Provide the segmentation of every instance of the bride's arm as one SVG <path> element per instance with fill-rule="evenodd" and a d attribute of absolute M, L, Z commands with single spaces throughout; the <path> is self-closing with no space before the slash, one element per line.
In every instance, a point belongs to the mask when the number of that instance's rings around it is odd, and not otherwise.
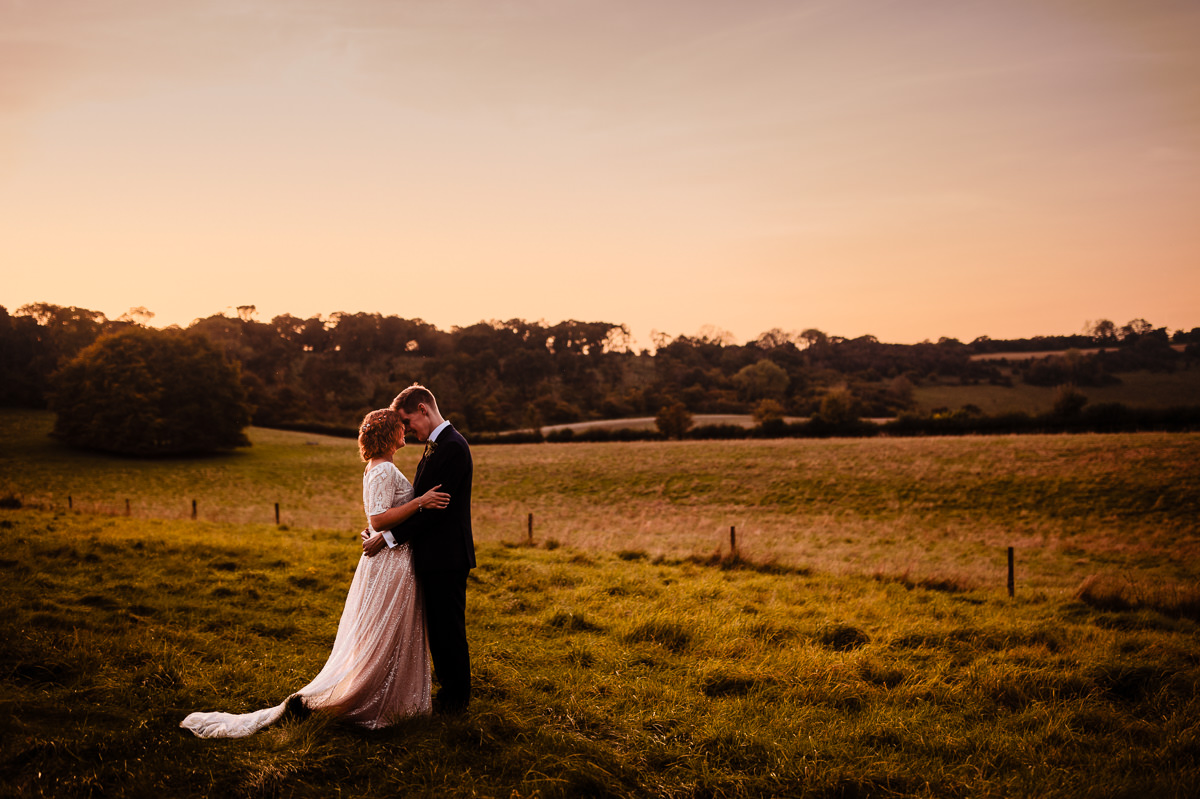
<path fill-rule="evenodd" d="M 438 485 L 419 497 L 401 505 L 386 510 L 378 514 L 368 514 L 372 526 L 362 532 L 362 552 L 369 557 L 373 557 L 385 547 L 392 547 L 398 545 L 388 528 L 398 525 L 421 510 L 427 508 L 444 508 L 448 504 L 449 494 L 437 491 Z M 371 533 L 371 528 L 377 532 Z"/>
<path fill-rule="evenodd" d="M 425 509 L 438 509 L 447 507 L 450 495 L 437 490 L 442 486 L 438 485 L 424 494 L 396 507 L 390 508 L 382 513 L 369 516 L 371 528 L 379 532 L 392 529 L 419 511 Z"/>

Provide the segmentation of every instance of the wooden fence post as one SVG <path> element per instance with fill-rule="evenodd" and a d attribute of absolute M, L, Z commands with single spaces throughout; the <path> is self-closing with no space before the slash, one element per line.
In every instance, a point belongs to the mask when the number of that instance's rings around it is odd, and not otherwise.
<path fill-rule="evenodd" d="M 276 525 L 280 525 L 280 507 L 278 502 L 274 505 L 275 511 L 275 521 Z"/>
<path fill-rule="evenodd" d="M 1015 596 L 1014 554 L 1014 549 L 1011 545 L 1007 550 L 1008 566 L 1008 580 L 1007 582 L 1008 594 L 1010 598 Z"/>
<path fill-rule="evenodd" d="M 125 501 L 125 516 L 131 516 L 131 507 L 130 500 L 127 498 Z"/>
<path fill-rule="evenodd" d="M 533 537 L 533 514 L 529 512 L 528 517 L 528 541 L 529 545 L 533 545 L 534 538 Z"/>
<path fill-rule="evenodd" d="M 71 495 L 68 495 L 68 509 L 72 509 L 73 507 L 73 500 Z"/>
<path fill-rule="evenodd" d="M 197 502 L 194 498 L 192 501 L 192 510 L 191 517 L 194 521 L 197 517 Z"/>
<path fill-rule="evenodd" d="M 730 549 L 731 557 L 737 558 L 736 530 L 735 526 L 730 526 Z"/>

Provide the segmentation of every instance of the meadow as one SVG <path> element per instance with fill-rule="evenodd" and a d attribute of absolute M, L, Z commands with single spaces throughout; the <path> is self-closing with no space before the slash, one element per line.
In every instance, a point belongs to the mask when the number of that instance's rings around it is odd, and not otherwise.
<path fill-rule="evenodd" d="M 264 708 L 307 682 L 325 660 L 355 563 L 362 510 L 353 441 L 252 429 L 250 450 L 210 458 L 144 462 L 73 452 L 48 440 L 46 414 L 4 411 L 0 416 L 0 499 L 0 516 L 4 654 L 0 666 L 0 792 L 22 796 L 1194 796 L 1200 789 L 1199 462 L 1200 436 L 1194 434 L 533 445 L 476 447 L 476 517 L 479 563 L 469 587 L 469 625 L 478 696 L 465 717 L 410 720 L 375 734 L 320 717 L 286 722 L 243 741 L 196 741 L 176 726 L 190 710 Z M 1005 547 L 1017 552 L 1017 596 L 1005 592 Z M 396 460 L 408 474 L 419 453 L 414 447 Z M 729 551 L 729 526 L 737 528 L 738 558 Z"/>
<path fill-rule="evenodd" d="M 984 413 L 995 415 L 1013 413 L 1042 414 L 1051 411 L 1054 405 L 1056 388 L 1030 385 L 1023 382 L 1015 369 L 1002 367 L 1001 372 L 1007 372 L 1014 382 L 1012 386 L 995 386 L 984 383 L 964 385 L 959 380 L 931 381 L 915 387 L 913 393 L 916 412 L 929 413 L 937 408 L 959 409 L 966 405 L 974 405 Z M 1196 405 L 1200 400 L 1200 370 L 1184 369 L 1171 372 L 1134 371 L 1119 374 L 1120 383 L 1102 386 L 1080 386 L 1076 389 L 1088 398 L 1090 404 L 1119 403 L 1136 408 L 1164 408 Z"/>
<path fill-rule="evenodd" d="M 1015 547 L 1022 590 L 1070 591 L 1094 573 L 1117 573 L 1139 582 L 1199 582 L 1200 568 L 1200 434 L 1156 434 L 871 439 L 703 441 L 476 446 L 474 510 L 477 541 L 527 544 L 529 514 L 534 516 L 534 542 L 609 553 L 636 548 L 655 558 L 729 555 L 729 528 L 735 528 L 739 553 L 746 559 L 837 574 L 887 575 L 952 582 L 969 588 L 1004 589 L 1006 548 Z M 283 527 L 342 530 L 348 537 L 362 528 L 361 467 L 353 440 L 251 428 L 252 447 L 226 455 L 149 461 L 73 451 L 48 438 L 53 418 L 44 412 L 0 411 L 0 496 L 13 495 L 32 508 L 121 515 L 145 518 L 190 519 L 195 499 L 199 521 L 272 524 L 277 502 Z M 395 459 L 402 472 L 413 475 L 420 445 L 402 449 Z"/>

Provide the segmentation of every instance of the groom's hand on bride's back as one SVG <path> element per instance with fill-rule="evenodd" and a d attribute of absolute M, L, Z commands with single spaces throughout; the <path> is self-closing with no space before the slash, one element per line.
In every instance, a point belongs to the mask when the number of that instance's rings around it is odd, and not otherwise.
<path fill-rule="evenodd" d="M 386 542 L 381 533 L 377 533 L 366 535 L 370 531 L 364 530 L 364 538 L 362 546 L 363 553 L 368 557 L 373 557 L 386 547 Z"/>

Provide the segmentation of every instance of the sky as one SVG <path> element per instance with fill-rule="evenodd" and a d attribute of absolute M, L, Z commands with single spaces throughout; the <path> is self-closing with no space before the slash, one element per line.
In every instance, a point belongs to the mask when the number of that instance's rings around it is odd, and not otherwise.
<path fill-rule="evenodd" d="M 258 317 L 366 312 L 422 319 L 443 329 L 494 319 L 627 323 L 635 340 L 719 330 L 745 342 L 774 327 L 907 343 L 946 336 L 964 340 L 1078 333 L 1088 320 L 1143 318 L 1172 330 L 1200 325 L 1200 3 L 1186 0 L 373 0 L 0 0 L 0 306 L 45 302 L 100 310 L 113 319 L 140 305 L 163 327 L 254 304 Z"/>

